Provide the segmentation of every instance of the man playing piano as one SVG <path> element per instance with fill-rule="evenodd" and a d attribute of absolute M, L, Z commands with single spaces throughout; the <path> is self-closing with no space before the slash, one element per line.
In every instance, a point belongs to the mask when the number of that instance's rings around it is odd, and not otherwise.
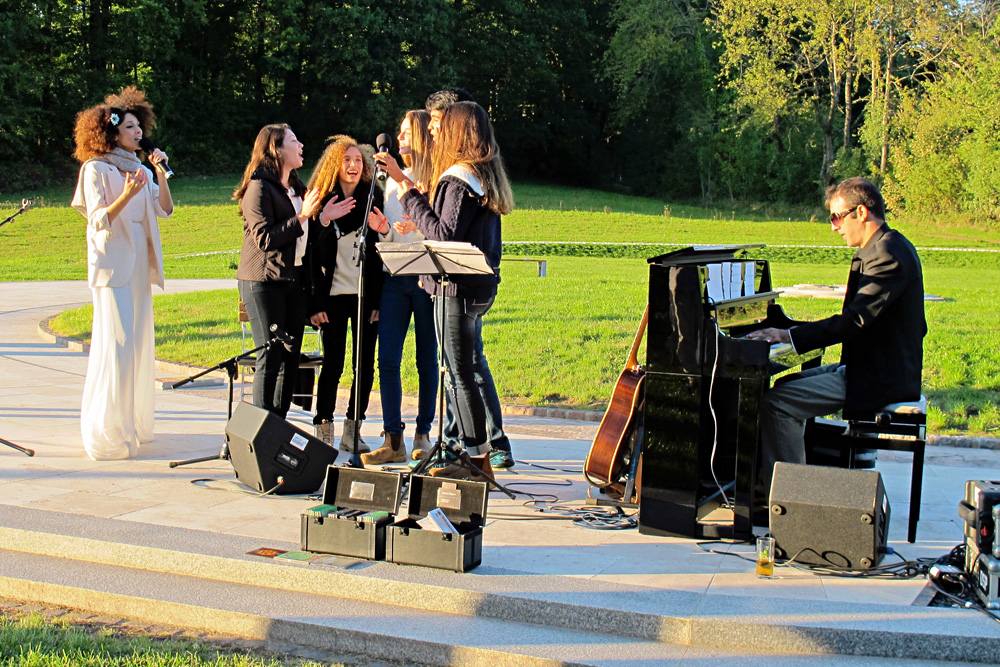
<path fill-rule="evenodd" d="M 751 333 L 746 337 L 790 344 L 800 353 L 842 342 L 841 362 L 785 376 L 765 392 L 761 402 L 759 423 L 763 458 L 762 485 L 769 490 L 775 461 L 805 463 L 804 421 L 843 409 L 845 419 L 860 413 L 870 413 L 890 403 L 920 400 L 923 342 L 927 329 L 924 313 L 921 264 L 914 246 L 899 232 L 885 224 L 885 206 L 878 188 L 866 179 L 855 176 L 827 189 L 826 206 L 830 211 L 832 227 L 850 247 L 858 248 L 853 257 L 841 314 L 784 329 L 766 328 Z"/>

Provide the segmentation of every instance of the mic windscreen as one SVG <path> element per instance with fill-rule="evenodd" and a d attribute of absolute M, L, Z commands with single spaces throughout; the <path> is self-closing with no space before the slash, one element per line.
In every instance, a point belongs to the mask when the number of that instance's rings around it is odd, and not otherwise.
<path fill-rule="evenodd" d="M 156 148 L 153 142 L 148 138 L 148 137 L 144 136 L 140 139 L 139 144 L 140 148 L 147 153 L 152 152 Z"/>
<path fill-rule="evenodd" d="M 379 152 L 384 152 L 390 150 L 392 144 L 392 140 L 389 134 L 385 133 L 380 133 L 377 138 L 376 143 Z"/>

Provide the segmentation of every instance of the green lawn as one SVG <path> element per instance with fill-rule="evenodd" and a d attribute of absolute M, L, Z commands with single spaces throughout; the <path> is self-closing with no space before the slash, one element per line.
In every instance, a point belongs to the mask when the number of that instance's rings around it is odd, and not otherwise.
<path fill-rule="evenodd" d="M 320 663 L 293 658 L 267 658 L 231 652 L 221 652 L 206 643 L 179 639 L 159 640 L 140 635 L 130 636 L 117 636 L 105 627 L 89 633 L 84 628 L 59 620 L 48 622 L 36 614 L 17 619 L 0 616 L 0 664 L 9 667 L 181 667 L 320 667 Z"/>
<path fill-rule="evenodd" d="M 511 262 L 503 264 L 501 292 L 484 329 L 485 344 L 501 395 L 510 403 L 603 409 L 627 354 L 646 299 L 647 266 L 644 258 L 668 250 L 667 244 L 767 243 L 756 255 L 770 259 L 774 284 L 845 283 L 850 252 L 822 219 L 822 210 L 747 207 L 739 211 L 677 205 L 619 194 L 521 183 L 514 189 L 521 208 L 504 218 L 505 256 L 546 256 L 549 277 L 538 279 L 534 264 Z M 1000 287 L 1000 252 L 1000 232 L 957 226 L 954 220 L 902 220 L 895 222 L 921 250 L 927 291 L 949 300 L 926 304 L 930 330 L 925 346 L 924 387 L 932 402 L 930 420 L 933 431 L 988 434 L 1000 424 L 1000 370 L 994 296 Z M 175 180 L 176 214 L 161 224 L 168 277 L 233 277 L 242 227 L 235 205 L 228 200 L 235 178 Z M 78 279 L 85 278 L 83 219 L 54 191 L 45 201 L 63 203 L 34 209 L 0 230 L 1 280 Z M 209 366 L 240 351 L 234 291 L 155 297 L 158 357 Z M 823 317 L 840 309 L 837 300 L 783 298 L 785 310 L 799 318 Z M 89 332 L 89 309 L 61 316 L 55 325 L 62 332 L 85 338 Z M 416 391 L 415 369 L 405 368 L 404 388 Z M 0 207 L 0 216 L 6 217 L 13 209 Z M 786 214 L 799 220 L 774 219 Z"/>

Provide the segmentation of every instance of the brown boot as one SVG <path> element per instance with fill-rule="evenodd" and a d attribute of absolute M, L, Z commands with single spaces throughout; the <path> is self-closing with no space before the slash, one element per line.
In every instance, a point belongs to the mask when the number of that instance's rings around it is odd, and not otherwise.
<path fill-rule="evenodd" d="M 466 452 L 462 451 L 459 460 L 439 468 L 431 468 L 429 475 L 436 477 L 440 477 L 452 479 L 471 479 L 471 472 L 467 465 L 470 460 L 469 456 Z"/>
<path fill-rule="evenodd" d="M 362 454 L 361 458 L 363 463 L 367 465 L 375 465 L 393 463 L 403 463 L 407 461 L 406 450 L 402 434 L 387 433 L 383 431 L 384 442 L 378 449 L 373 452 Z"/>
<path fill-rule="evenodd" d="M 471 471 L 471 478 L 473 481 L 484 482 L 488 482 L 490 481 L 486 475 L 492 478 L 494 475 L 490 460 L 490 456 L 488 453 L 470 458 L 472 464 L 480 469 L 485 474 L 481 474 L 475 471 Z"/>

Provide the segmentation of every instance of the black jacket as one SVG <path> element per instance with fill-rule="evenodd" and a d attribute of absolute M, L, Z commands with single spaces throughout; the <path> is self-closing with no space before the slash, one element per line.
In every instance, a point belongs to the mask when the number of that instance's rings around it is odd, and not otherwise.
<path fill-rule="evenodd" d="M 319 222 L 319 212 L 310 221 L 307 253 L 310 277 L 310 295 L 308 311 L 310 315 L 322 311 L 325 297 L 329 296 L 336 266 L 338 245 L 341 241 L 347 242 L 353 239 L 353 233 L 366 223 L 364 216 L 369 190 L 373 184 L 362 181 L 358 184 L 353 195 L 356 201 L 354 209 L 325 227 Z M 375 246 L 380 239 L 379 234 L 369 228 L 366 238 L 366 256 L 363 288 L 364 292 L 365 312 L 369 313 L 379 309 L 384 273 L 382 263 Z M 345 198 L 339 183 L 323 198 L 319 210 L 335 195 L 341 200 Z M 373 207 L 383 208 L 383 194 L 380 188 L 374 187 Z M 350 238 L 340 239 L 341 234 L 351 234 Z"/>
<path fill-rule="evenodd" d="M 802 352 L 842 342 L 841 364 L 846 366 L 847 391 L 843 417 L 848 418 L 873 411 L 890 403 L 919 400 L 921 391 L 922 341 L 927 332 L 921 265 L 915 248 L 902 234 L 883 224 L 864 247 L 858 249 L 853 257 L 842 313 L 825 319 L 796 326 L 789 331 L 796 350 Z"/>
<path fill-rule="evenodd" d="M 456 176 L 446 175 L 441 177 L 436 187 L 433 208 L 426 197 L 415 189 L 410 190 L 400 199 L 403 208 L 427 239 L 438 241 L 452 241 L 469 242 L 483 252 L 487 261 L 494 271 L 492 275 L 460 274 L 448 277 L 453 284 L 448 288 L 446 296 L 459 296 L 467 298 L 489 298 L 495 296 L 500 278 L 500 262 L 502 250 L 501 216 L 485 205 L 482 196 L 471 183 Z M 421 276 L 426 291 L 432 294 L 440 294 L 439 276 Z"/>
<path fill-rule="evenodd" d="M 244 233 L 237 278 L 243 280 L 260 281 L 292 280 L 296 240 L 304 234 L 293 205 L 278 176 L 264 170 L 258 170 L 252 177 L 240 202 Z"/>

